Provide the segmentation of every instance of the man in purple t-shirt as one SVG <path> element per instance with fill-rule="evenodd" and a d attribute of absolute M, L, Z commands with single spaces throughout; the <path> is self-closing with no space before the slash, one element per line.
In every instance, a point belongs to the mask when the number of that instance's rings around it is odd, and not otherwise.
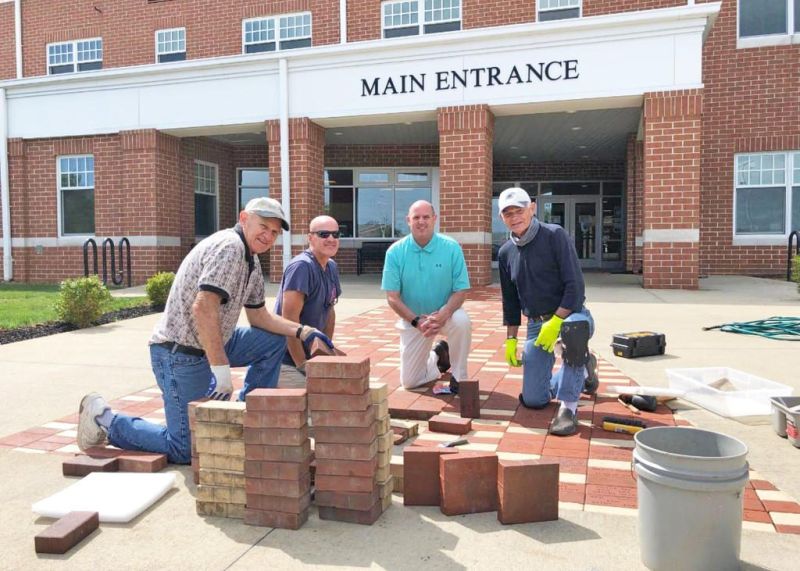
<path fill-rule="evenodd" d="M 335 325 L 335 304 L 341 294 L 341 288 L 337 266 L 333 258 L 339 250 L 339 226 L 336 220 L 329 216 L 318 216 L 311 221 L 308 234 L 309 248 L 292 259 L 285 269 L 277 296 L 274 310 L 276 314 L 323 331 L 329 338 L 333 337 Z M 309 356 L 301 341 L 289 337 L 283 363 L 297 367 L 303 373 L 306 360 Z"/>

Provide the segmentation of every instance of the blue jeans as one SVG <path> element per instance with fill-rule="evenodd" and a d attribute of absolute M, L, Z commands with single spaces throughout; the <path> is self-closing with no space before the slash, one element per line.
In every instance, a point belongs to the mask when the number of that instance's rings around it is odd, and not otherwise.
<path fill-rule="evenodd" d="M 561 368 L 553 375 L 552 371 L 555 361 L 555 354 L 534 345 L 543 323 L 530 320 L 528 324 L 527 337 L 523 353 L 523 386 L 522 395 L 524 403 L 528 406 L 534 408 L 544 408 L 554 397 L 561 401 L 574 402 L 579 400 L 588 371 L 585 366 L 578 367 L 569 365 L 562 362 Z M 594 332 L 594 321 L 588 309 L 584 308 L 579 312 L 575 312 L 566 318 L 565 322 L 576 321 L 588 321 L 590 328 L 590 338 Z"/>
<path fill-rule="evenodd" d="M 187 464 L 191 459 L 190 433 L 187 407 L 189 402 L 206 396 L 209 389 L 211 373 L 207 358 L 172 351 L 157 345 L 150 345 L 152 368 L 163 397 L 166 420 L 166 427 L 142 419 L 121 414 L 116 414 L 110 425 L 108 437 L 111 444 L 120 448 L 130 450 L 140 450 L 166 454 L 170 463 Z M 257 328 L 237 327 L 232 337 L 225 345 L 225 352 L 232 367 L 249 366 L 239 399 L 243 400 L 248 392 L 256 388 L 271 388 L 277 386 L 281 360 L 286 347 L 286 338 Z"/>

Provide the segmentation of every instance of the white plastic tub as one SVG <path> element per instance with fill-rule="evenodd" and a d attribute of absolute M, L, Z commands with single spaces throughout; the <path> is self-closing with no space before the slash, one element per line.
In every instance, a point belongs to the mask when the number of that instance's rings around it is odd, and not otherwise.
<path fill-rule="evenodd" d="M 685 391 L 683 398 L 714 413 L 727 417 L 735 417 L 771 414 L 771 397 L 790 396 L 793 390 L 791 387 L 734 369 L 726 367 L 709 367 L 705 368 L 683 368 L 666 370 L 670 388 Z M 727 379 L 734 390 L 720 390 L 709 385 L 721 379 Z"/>

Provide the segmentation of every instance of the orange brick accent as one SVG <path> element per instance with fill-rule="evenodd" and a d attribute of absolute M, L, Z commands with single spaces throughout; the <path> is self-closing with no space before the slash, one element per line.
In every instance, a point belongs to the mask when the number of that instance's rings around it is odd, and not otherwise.
<path fill-rule="evenodd" d="M 700 230 L 700 168 L 702 89 L 644 94 L 644 167 L 643 212 L 644 231 L 653 230 Z M 645 242 L 643 249 L 644 287 L 650 288 L 697 289 L 699 276 L 699 242 L 673 242 L 661 243 Z"/>
<path fill-rule="evenodd" d="M 323 177 L 325 148 L 325 129 L 306 118 L 294 118 L 289 120 L 290 205 L 289 209 L 293 234 L 302 234 L 306 232 L 311 219 L 324 213 Z M 270 120 L 266 124 L 269 154 L 271 196 L 281 201 L 280 129 L 279 120 Z M 276 247 L 271 257 L 270 281 L 279 282 L 282 275 L 282 247 Z M 302 247 L 292 247 L 293 255 L 302 251 Z"/>
<path fill-rule="evenodd" d="M 438 126 L 440 141 L 440 229 L 443 233 L 454 232 L 478 232 L 491 233 L 491 209 L 493 153 L 494 117 L 487 105 L 472 105 L 440 108 L 438 112 Z M 485 285 L 491 282 L 491 244 L 468 245 L 463 248 L 472 286 Z"/>

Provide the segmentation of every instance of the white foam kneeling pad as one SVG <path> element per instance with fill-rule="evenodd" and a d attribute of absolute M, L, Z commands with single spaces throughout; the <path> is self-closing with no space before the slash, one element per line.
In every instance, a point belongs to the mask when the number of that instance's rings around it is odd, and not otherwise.
<path fill-rule="evenodd" d="M 96 472 L 88 475 L 67 488 L 33 504 L 32 509 L 34 513 L 45 517 L 60 518 L 72 511 L 97 511 L 101 522 L 110 522 L 125 523 L 133 519 L 153 504 L 175 485 L 176 478 L 174 473 L 132 473 L 124 472 L 110 473 Z"/>

